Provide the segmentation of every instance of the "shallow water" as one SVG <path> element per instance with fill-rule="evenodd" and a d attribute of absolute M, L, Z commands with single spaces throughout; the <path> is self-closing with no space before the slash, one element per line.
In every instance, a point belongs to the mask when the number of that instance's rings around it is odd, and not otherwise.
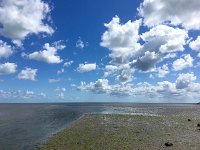
<path fill-rule="evenodd" d="M 0 104 L 0 150 L 30 150 L 34 149 L 49 137 L 66 127 L 73 121 L 85 113 L 92 113 L 115 114 L 135 114 L 152 116 L 159 115 L 192 115 L 195 117 L 199 117 L 200 111 L 200 106 L 192 104 L 140 104 L 118 103 L 63 103 L 59 104 Z"/>

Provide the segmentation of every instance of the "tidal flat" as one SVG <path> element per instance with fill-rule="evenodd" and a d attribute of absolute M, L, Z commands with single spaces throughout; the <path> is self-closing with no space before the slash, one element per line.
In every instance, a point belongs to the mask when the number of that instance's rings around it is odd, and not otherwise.
<path fill-rule="evenodd" d="M 170 115 L 160 116 L 162 115 L 154 116 L 134 115 L 122 114 L 85 114 L 73 123 L 67 128 L 56 134 L 40 146 L 39 150 L 159 150 L 163 149 L 176 150 L 200 150 L 200 127 L 197 125 L 200 121 L 199 117 L 188 115 Z"/>

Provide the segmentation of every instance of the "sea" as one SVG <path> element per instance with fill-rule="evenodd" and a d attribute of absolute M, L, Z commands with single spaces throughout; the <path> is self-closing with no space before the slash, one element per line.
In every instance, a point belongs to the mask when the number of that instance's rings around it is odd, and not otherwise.
<path fill-rule="evenodd" d="M 199 117 L 200 111 L 200 106 L 195 104 L 152 104 L 120 103 L 63 103 L 27 104 L 23 104 L 0 104 L 0 150 L 32 150 L 36 149 L 49 138 L 53 136 L 53 135 L 67 127 L 82 115 L 90 113 L 105 114 L 119 114 L 142 115 L 148 116 L 167 115 L 187 115 L 189 114 L 195 117 Z"/>

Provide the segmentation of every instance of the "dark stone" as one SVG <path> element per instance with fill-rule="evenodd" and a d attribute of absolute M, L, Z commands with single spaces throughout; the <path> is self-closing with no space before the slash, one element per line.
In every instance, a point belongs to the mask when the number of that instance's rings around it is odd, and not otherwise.
<path fill-rule="evenodd" d="M 200 127 L 200 123 L 199 124 L 198 122 L 197 127 Z"/>
<path fill-rule="evenodd" d="M 173 146 L 173 144 L 169 142 L 166 142 L 165 145 L 165 146 L 169 147 L 167 146 Z"/>
<path fill-rule="evenodd" d="M 191 121 L 191 119 L 188 119 L 188 121 Z"/>

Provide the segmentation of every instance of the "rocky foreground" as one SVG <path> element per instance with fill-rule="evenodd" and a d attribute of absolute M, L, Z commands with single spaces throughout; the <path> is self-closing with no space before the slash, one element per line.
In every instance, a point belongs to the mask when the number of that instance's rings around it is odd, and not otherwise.
<path fill-rule="evenodd" d="M 112 115 L 92 114 L 88 114 L 83 116 L 78 120 L 70 125 L 71 126 L 60 132 L 51 138 L 38 149 L 41 150 L 159 150 L 163 149 L 176 150 L 200 150 L 200 124 L 198 124 L 200 121 L 198 118 L 193 118 L 189 116 L 185 116 L 181 115 L 177 116 L 173 115 L 169 116 L 152 116 L 130 115 Z"/>

